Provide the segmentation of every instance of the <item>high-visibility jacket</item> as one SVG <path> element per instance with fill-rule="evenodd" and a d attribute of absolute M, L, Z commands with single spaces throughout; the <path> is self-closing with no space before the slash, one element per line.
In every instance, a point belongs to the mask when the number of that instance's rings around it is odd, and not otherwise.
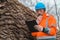
<path fill-rule="evenodd" d="M 32 32 L 32 36 L 34 36 L 34 37 L 43 37 L 43 36 L 56 36 L 56 32 L 57 32 L 56 20 L 53 15 L 47 14 L 47 13 L 45 13 L 42 15 L 42 17 L 40 21 L 38 21 L 38 25 L 42 26 L 44 28 L 48 25 L 49 28 L 50 30 L 49 33 L 46 33 L 41 31 L 41 32 Z M 48 23 L 47 23 L 48 22 Z M 47 23 L 47 24 L 46 23 Z"/>

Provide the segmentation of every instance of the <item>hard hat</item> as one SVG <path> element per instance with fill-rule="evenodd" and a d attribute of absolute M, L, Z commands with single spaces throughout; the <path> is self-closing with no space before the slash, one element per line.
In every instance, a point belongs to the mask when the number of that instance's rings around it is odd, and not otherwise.
<path fill-rule="evenodd" d="M 46 8 L 44 4 L 40 2 L 38 2 L 35 7 L 35 10 L 41 9 L 45 9 Z"/>

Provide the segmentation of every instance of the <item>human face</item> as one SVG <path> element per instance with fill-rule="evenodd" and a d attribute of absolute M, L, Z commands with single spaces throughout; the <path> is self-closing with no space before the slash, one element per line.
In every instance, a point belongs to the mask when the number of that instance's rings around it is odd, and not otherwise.
<path fill-rule="evenodd" d="M 42 9 L 38 10 L 36 10 L 37 14 L 39 15 L 43 15 L 44 12 L 46 12 Z"/>

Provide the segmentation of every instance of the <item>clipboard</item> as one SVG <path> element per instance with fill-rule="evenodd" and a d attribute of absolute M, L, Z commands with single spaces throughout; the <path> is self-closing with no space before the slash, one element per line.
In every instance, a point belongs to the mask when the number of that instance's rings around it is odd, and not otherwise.
<path fill-rule="evenodd" d="M 27 25 L 31 33 L 32 32 L 37 32 L 39 31 L 35 29 L 34 26 L 38 24 L 37 23 L 36 20 L 31 20 L 33 21 L 25 21 L 25 22 Z"/>

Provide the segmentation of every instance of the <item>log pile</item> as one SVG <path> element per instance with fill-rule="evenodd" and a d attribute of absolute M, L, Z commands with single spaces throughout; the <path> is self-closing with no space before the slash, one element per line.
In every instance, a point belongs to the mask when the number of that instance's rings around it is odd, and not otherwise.
<path fill-rule="evenodd" d="M 57 40 L 60 40 L 60 31 L 58 32 L 57 33 Z"/>
<path fill-rule="evenodd" d="M 27 21 L 30 20 L 35 20 L 36 18 L 36 17 L 35 13 L 28 8 L 23 5 L 16 0 L 4 0 L 6 1 L 2 0 L 3 1 L 6 3 L 4 3 L 5 5 L 1 7 L 0 8 L 0 40 L 34 40 L 36 39 L 32 37 L 28 28 L 25 22 L 27 19 Z M 0 2 L 2 3 L 4 2 Z"/>

